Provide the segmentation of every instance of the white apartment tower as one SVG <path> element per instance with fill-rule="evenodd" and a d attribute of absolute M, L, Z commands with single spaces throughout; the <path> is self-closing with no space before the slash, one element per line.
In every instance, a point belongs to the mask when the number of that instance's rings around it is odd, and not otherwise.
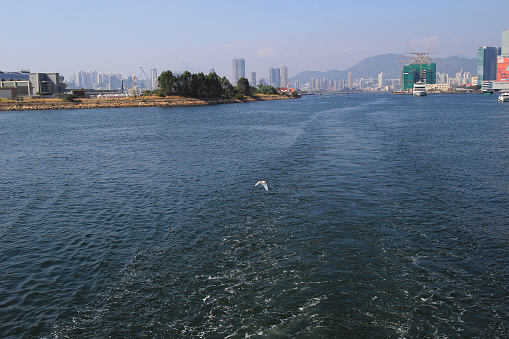
<path fill-rule="evenodd" d="M 288 87 L 288 70 L 286 66 L 282 66 L 280 70 L 281 83 L 280 84 L 281 87 Z"/>
<path fill-rule="evenodd" d="M 379 75 L 378 73 L 378 88 L 382 88 L 385 87 L 385 75 L 382 71 Z"/>
<path fill-rule="evenodd" d="M 277 88 L 281 87 L 281 72 L 280 68 L 274 67 L 272 67 L 269 71 L 270 80 L 270 85 Z"/>
<path fill-rule="evenodd" d="M 502 36 L 502 42 L 501 55 L 507 57 L 509 57 L 509 29 L 507 29 L 503 31 Z"/>
<path fill-rule="evenodd" d="M 236 86 L 239 78 L 244 77 L 245 79 L 245 59 L 233 59 L 233 86 Z"/>
<path fill-rule="evenodd" d="M 150 70 L 151 74 L 151 87 L 153 90 L 158 89 L 158 78 L 157 69 L 152 69 Z"/>

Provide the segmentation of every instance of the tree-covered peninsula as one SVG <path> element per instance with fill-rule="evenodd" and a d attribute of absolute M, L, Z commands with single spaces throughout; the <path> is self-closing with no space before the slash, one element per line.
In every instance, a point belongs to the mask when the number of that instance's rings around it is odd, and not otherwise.
<path fill-rule="evenodd" d="M 279 94 L 276 88 L 272 86 L 265 86 L 261 85 L 258 89 L 250 85 L 248 79 L 244 78 L 240 78 L 237 82 L 237 86 L 233 86 L 226 77 L 220 77 L 215 73 L 210 73 L 206 75 L 202 73 L 193 74 L 187 71 L 179 75 L 175 75 L 169 70 L 161 73 L 158 78 L 159 86 L 158 94 L 161 96 L 170 96 L 174 95 L 178 96 L 194 98 L 208 98 L 231 97 L 241 98 L 244 96 L 250 96 L 258 94 L 270 94 L 275 95 Z"/>
<path fill-rule="evenodd" d="M 174 76 L 171 71 L 165 71 L 158 77 L 159 89 L 153 91 L 147 90 L 138 95 L 123 96 L 114 98 L 102 97 L 77 97 L 71 94 L 64 98 L 34 98 L 14 100 L 0 99 L 0 111 L 66 109 L 115 108 L 160 106 L 162 107 L 208 105 L 258 101 L 289 99 L 298 95 L 288 95 L 280 92 L 272 86 L 261 85 L 256 88 L 250 85 L 246 78 L 240 78 L 235 87 L 224 77 L 220 78 L 215 72 L 206 75 L 202 73 L 194 74 L 187 72 Z"/>

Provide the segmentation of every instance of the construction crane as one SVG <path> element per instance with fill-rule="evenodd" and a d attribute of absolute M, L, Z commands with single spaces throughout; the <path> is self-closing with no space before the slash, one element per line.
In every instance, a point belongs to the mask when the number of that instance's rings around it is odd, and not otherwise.
<path fill-rule="evenodd" d="M 147 81 L 149 85 L 151 90 L 153 89 L 152 86 L 152 84 L 145 72 L 143 68 L 140 65 L 140 68 Z"/>
<path fill-rule="evenodd" d="M 431 54 L 435 54 L 437 52 L 431 52 L 431 48 L 434 40 L 432 38 L 428 52 L 413 52 L 408 42 L 406 43 L 411 53 L 406 53 L 413 59 L 407 60 L 398 61 L 398 63 L 401 63 L 401 68 L 403 72 L 404 64 L 420 64 L 419 75 L 420 80 L 426 77 L 425 76 L 426 70 L 422 69 L 423 64 L 429 64 L 433 62 L 436 62 L 437 58 L 430 57 Z M 402 83 L 403 81 L 403 75 L 402 73 Z"/>

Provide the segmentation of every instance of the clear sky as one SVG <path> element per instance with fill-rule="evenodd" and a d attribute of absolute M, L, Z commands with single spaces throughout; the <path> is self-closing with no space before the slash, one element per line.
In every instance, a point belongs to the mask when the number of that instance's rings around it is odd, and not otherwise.
<path fill-rule="evenodd" d="M 268 77 L 268 68 L 287 66 L 290 77 L 304 70 L 326 71 L 332 69 L 345 70 L 367 57 L 388 53 L 409 53 L 407 42 L 414 52 L 427 52 L 433 38 L 432 50 L 437 58 L 453 56 L 475 57 L 478 46 L 501 46 L 502 30 L 509 29 L 509 0 L 455 0 L 399 1 L 365 0 L 339 1 L 325 0 L 293 1 L 185 0 L 178 1 L 148 0 L 139 1 L 123 0 L 44 0 L 0 0 L 0 70 L 5 72 L 29 69 L 33 72 L 58 72 L 66 78 L 80 70 L 95 70 L 105 73 L 119 72 L 126 79 L 130 74 L 141 76 L 140 65 L 150 75 L 150 68 L 157 68 L 159 73 L 165 70 L 208 73 L 209 67 L 214 67 L 218 75 L 232 79 L 232 59 L 244 57 L 246 64 L 246 78 L 253 71 L 257 71 L 257 78 Z"/>

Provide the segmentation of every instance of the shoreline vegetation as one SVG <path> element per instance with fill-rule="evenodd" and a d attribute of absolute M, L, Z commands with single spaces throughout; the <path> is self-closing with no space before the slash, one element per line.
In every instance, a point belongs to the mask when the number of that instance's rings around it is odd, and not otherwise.
<path fill-rule="evenodd" d="M 292 97 L 285 95 L 272 95 L 259 94 L 251 96 L 245 96 L 241 99 L 237 99 L 232 97 L 204 98 L 196 98 L 177 96 L 160 97 L 156 95 L 118 98 L 110 98 L 76 99 L 72 101 L 68 101 L 54 98 L 48 99 L 35 99 L 13 100 L 0 99 L 0 111 L 40 110 L 79 109 L 110 108 L 145 107 L 168 107 L 191 106 L 211 105 L 248 102 L 278 100 L 292 99 Z"/>
<path fill-rule="evenodd" d="M 242 77 L 237 80 L 236 86 L 231 85 L 226 77 L 221 78 L 215 73 L 204 75 L 203 73 L 193 74 L 187 71 L 181 74 L 174 75 L 171 71 L 165 71 L 158 77 L 159 89 L 151 91 L 147 90 L 143 91 L 142 95 L 138 95 L 135 90 L 130 96 L 118 98 L 78 98 L 72 94 L 63 99 L 51 98 L 43 98 L 11 100 L 0 99 L 0 111 L 64 109 L 83 109 L 129 107 L 155 107 L 212 105 L 234 103 L 288 99 L 300 97 L 298 93 L 293 92 L 289 95 L 270 85 L 260 85 L 256 88 L 250 85 L 248 80 Z"/>

